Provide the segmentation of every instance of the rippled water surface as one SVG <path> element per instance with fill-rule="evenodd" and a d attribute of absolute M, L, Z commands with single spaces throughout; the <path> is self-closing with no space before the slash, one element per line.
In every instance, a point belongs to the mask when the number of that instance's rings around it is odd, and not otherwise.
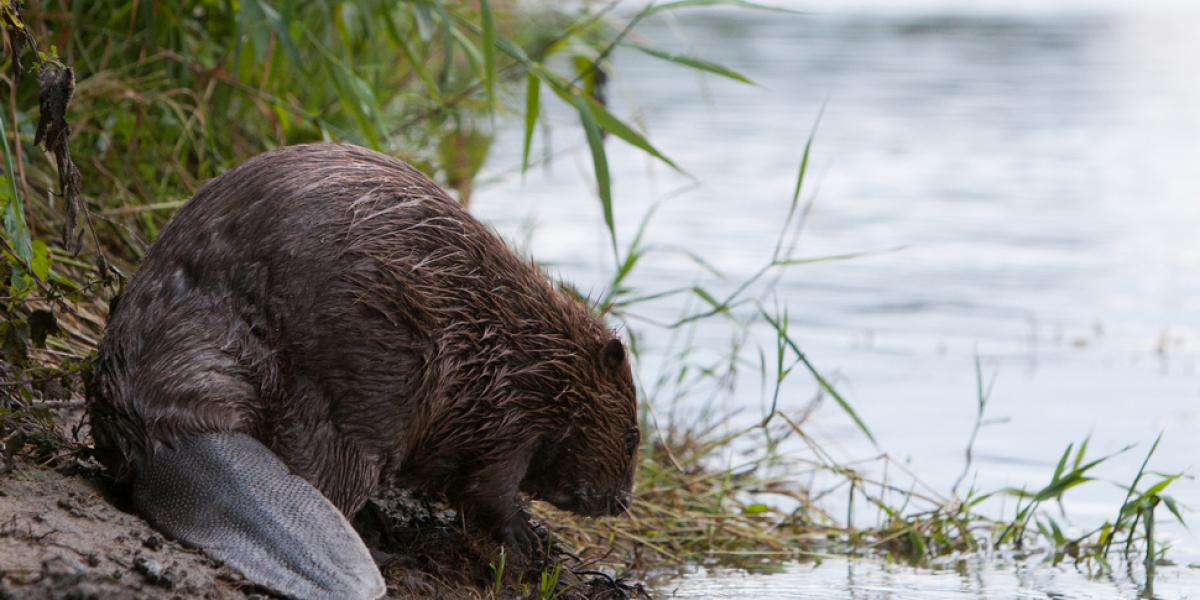
<path fill-rule="evenodd" d="M 712 600 L 760 598 L 891 600 L 917 598 L 933 600 L 1000 599 L 1046 599 L 1061 598 L 1107 600 L 1136 598 L 1144 589 L 1126 579 L 1095 578 L 1073 569 L 994 563 L 965 566 L 959 570 L 923 571 L 874 563 L 828 560 L 818 565 L 811 564 L 791 565 L 780 572 L 768 575 L 718 571 L 681 577 L 661 586 L 659 592 L 668 597 Z M 1195 579 L 1173 577 L 1169 572 L 1157 578 L 1154 591 L 1157 598 L 1196 598 Z"/>
<path fill-rule="evenodd" d="M 663 203 L 646 234 L 658 247 L 682 246 L 699 254 L 736 282 L 767 261 L 787 208 L 801 151 L 823 105 L 807 190 L 817 198 L 797 252 L 802 257 L 889 250 L 852 260 L 794 267 L 779 284 L 778 303 L 788 307 L 793 334 L 820 369 L 832 374 L 886 452 L 902 460 L 934 489 L 948 491 L 964 468 L 963 454 L 975 417 L 975 358 L 995 383 L 970 472 L 977 489 L 1046 485 L 1066 444 L 1089 438 L 1092 457 L 1139 445 L 1105 463 L 1097 481 L 1067 494 L 1062 522 L 1084 531 L 1114 517 L 1124 493 L 1154 437 L 1165 432 L 1151 468 L 1163 472 L 1195 471 L 1200 440 L 1200 17 L 1180 10 L 1004 10 L 951 15 L 933 10 L 901 10 L 797 16 L 743 11 L 680 11 L 676 21 L 652 20 L 643 25 L 644 42 L 708 57 L 747 74 L 758 87 L 705 76 L 635 53 L 618 51 L 611 96 L 615 112 L 641 122 L 657 146 L 700 182 Z M 472 208 L 513 240 L 527 236 L 532 254 L 587 292 L 597 292 L 612 275 L 612 257 L 589 179 L 590 158 L 567 109 L 551 109 L 553 166 L 533 169 L 524 180 L 511 174 L 519 158 L 519 133 L 506 132 L 487 171 L 499 181 L 477 193 Z M 829 560 L 820 566 L 797 565 L 770 576 L 705 571 L 663 585 L 680 597 L 1031 598 L 1115 598 L 1136 596 L 1137 582 L 1092 580 L 1069 569 L 988 563 L 957 574 Z M 685 189 L 693 181 L 610 139 L 618 234 L 626 244 L 651 203 Z M 1154 591 L 1161 598 L 1200 597 L 1200 540 L 1180 527 L 1166 528 L 1178 567 L 1165 568 Z M 718 291 L 732 289 L 678 253 L 651 254 L 631 284 L 648 292 L 699 283 Z M 869 458 L 879 453 L 835 407 L 826 405 L 807 427 L 841 459 Z M 645 307 L 629 325 L 646 343 L 642 381 L 654 381 L 669 334 L 652 323 L 670 321 L 681 307 L 667 303 Z M 724 405 L 747 423 L 762 417 L 765 402 L 752 367 L 748 379 Z M 793 411 L 807 405 L 815 389 L 798 375 L 785 386 L 779 406 Z M 1200 507 L 1200 484 L 1182 480 L 1171 487 L 1180 502 Z M 727 330 L 699 330 L 696 344 L 727 348 Z"/>

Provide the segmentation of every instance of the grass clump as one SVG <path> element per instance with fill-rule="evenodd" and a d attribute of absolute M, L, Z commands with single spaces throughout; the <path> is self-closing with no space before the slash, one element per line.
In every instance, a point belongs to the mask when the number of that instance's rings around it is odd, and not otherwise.
<path fill-rule="evenodd" d="M 1060 501 L 1065 491 L 1095 480 L 1089 473 L 1110 457 L 1085 460 L 1086 441 L 1076 450 L 1071 444 L 1050 483 L 1035 491 L 1006 488 L 982 494 L 971 489 L 964 498 L 917 491 L 924 485 L 888 456 L 849 466 L 830 461 L 818 447 L 778 454 L 760 453 L 760 457 L 732 467 L 726 460 L 742 448 L 784 445 L 789 436 L 809 441 L 797 422 L 784 418 L 790 435 L 782 428 L 768 434 L 760 426 L 727 435 L 683 432 L 658 438 L 644 453 L 639 469 L 635 500 L 627 518 L 587 520 L 538 504 L 538 515 L 572 552 L 625 573 L 652 574 L 670 565 L 700 564 L 769 571 L 787 562 L 846 556 L 888 560 L 928 568 L 948 567 L 973 555 L 998 551 L 1018 557 L 1042 556 L 1051 566 L 1067 559 L 1100 574 L 1113 574 L 1113 560 L 1143 563 L 1150 578 L 1168 550 L 1154 536 L 1155 507 L 1163 504 L 1177 521 L 1184 523 L 1178 502 L 1164 493 L 1179 474 L 1162 475 L 1151 485 L 1139 487 L 1145 468 L 1128 487 L 1129 497 L 1117 510 L 1116 518 L 1091 531 L 1070 538 L 1051 512 L 1039 509 L 1045 502 Z M 1010 518 L 990 516 L 979 508 L 984 501 L 1004 494 L 1019 500 Z M 839 495 L 850 512 L 844 519 L 834 518 L 822 505 Z M 860 525 L 852 511 L 872 508 L 879 516 L 874 524 Z M 865 473 L 890 470 L 904 474 L 891 480 L 873 478 Z M 812 485 L 823 480 L 825 488 Z"/>
<path fill-rule="evenodd" d="M 668 8 L 648 6 L 630 20 L 614 16 L 617 3 L 525 6 L 509 0 L 458 1 L 440 0 L 338 0 L 316 3 L 297 0 L 142 2 L 135 0 L 0 0 L 10 45 L 4 79 L 9 101 L 0 123 L 5 161 L 0 197 L 3 209 L 6 297 L 0 338 L 10 381 L 20 381 L 26 368 L 87 359 L 102 333 L 108 301 L 115 296 L 169 216 L 208 179 L 251 156 L 278 146 L 325 140 L 362 144 L 407 160 L 469 202 L 475 176 L 489 152 L 499 122 L 522 117 L 526 131 L 523 166 L 528 168 L 544 104 L 554 97 L 576 112 L 593 156 L 598 192 L 611 230 L 613 208 L 602 131 L 672 165 L 638 130 L 609 111 L 605 99 L 610 53 L 630 39 L 640 18 Z M 706 61 L 663 55 L 681 66 L 733 77 L 734 73 Z"/>
<path fill-rule="evenodd" d="M 829 521 L 809 499 L 805 490 L 790 478 L 758 476 L 759 463 L 735 469 L 708 468 L 704 461 L 733 440 L 697 438 L 686 432 L 672 440 L 657 439 L 645 453 L 639 467 L 634 503 L 627 517 L 592 522 L 539 504 L 539 511 L 561 539 L 584 556 L 646 573 L 664 564 L 715 563 L 760 569 L 764 558 L 773 563 L 804 558 L 825 551 L 825 536 L 837 529 L 820 523 Z M 789 513 L 746 498 L 763 494 L 789 499 L 799 507 Z"/>

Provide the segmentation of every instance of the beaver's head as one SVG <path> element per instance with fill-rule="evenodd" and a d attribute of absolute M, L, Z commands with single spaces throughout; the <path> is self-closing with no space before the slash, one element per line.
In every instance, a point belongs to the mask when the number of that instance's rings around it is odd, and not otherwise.
<path fill-rule="evenodd" d="M 641 438 L 634 384 L 624 345 L 616 338 L 603 341 L 586 361 L 594 361 L 589 369 L 591 376 L 562 392 L 554 401 L 566 417 L 560 427 L 543 439 L 521 485 L 522 490 L 559 508 L 587 516 L 617 515 L 628 509 L 632 501 L 633 480 Z"/>

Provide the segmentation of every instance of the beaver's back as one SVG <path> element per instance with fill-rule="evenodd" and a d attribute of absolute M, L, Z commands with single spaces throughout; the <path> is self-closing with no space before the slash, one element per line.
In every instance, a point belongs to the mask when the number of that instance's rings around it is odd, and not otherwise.
<path fill-rule="evenodd" d="M 243 431 L 262 441 L 345 510 L 353 510 L 385 466 L 408 454 L 417 437 L 436 436 L 455 412 L 451 404 L 497 396 L 506 382 L 491 371 L 530 365 L 534 357 L 513 339 L 526 332 L 572 346 L 609 337 L 580 306 L 567 300 L 423 175 L 404 163 L 354 146 L 322 144 L 284 148 L 250 159 L 210 183 L 182 208 L 161 232 L 119 300 L 95 366 L 93 415 L 98 453 L 119 473 L 150 450 L 150 442 L 210 431 Z M 361 473 L 346 473 L 345 464 L 359 464 Z"/>

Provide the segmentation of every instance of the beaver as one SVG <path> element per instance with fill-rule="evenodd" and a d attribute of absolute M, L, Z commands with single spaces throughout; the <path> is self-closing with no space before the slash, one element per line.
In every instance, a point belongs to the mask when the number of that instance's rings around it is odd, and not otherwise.
<path fill-rule="evenodd" d="M 382 481 L 445 497 L 469 524 L 522 551 L 537 543 L 519 492 L 585 516 L 616 515 L 628 509 L 640 436 L 633 379 L 624 344 L 585 304 L 559 290 L 530 262 L 523 260 L 429 179 L 403 161 L 352 145 L 316 144 L 280 148 L 247 160 L 207 183 L 165 225 L 115 303 L 86 388 L 96 455 L 120 484 L 128 486 L 134 506 L 160 530 L 224 560 L 264 587 L 295 598 L 378 598 L 385 589 L 370 554 L 348 522 Z"/>

